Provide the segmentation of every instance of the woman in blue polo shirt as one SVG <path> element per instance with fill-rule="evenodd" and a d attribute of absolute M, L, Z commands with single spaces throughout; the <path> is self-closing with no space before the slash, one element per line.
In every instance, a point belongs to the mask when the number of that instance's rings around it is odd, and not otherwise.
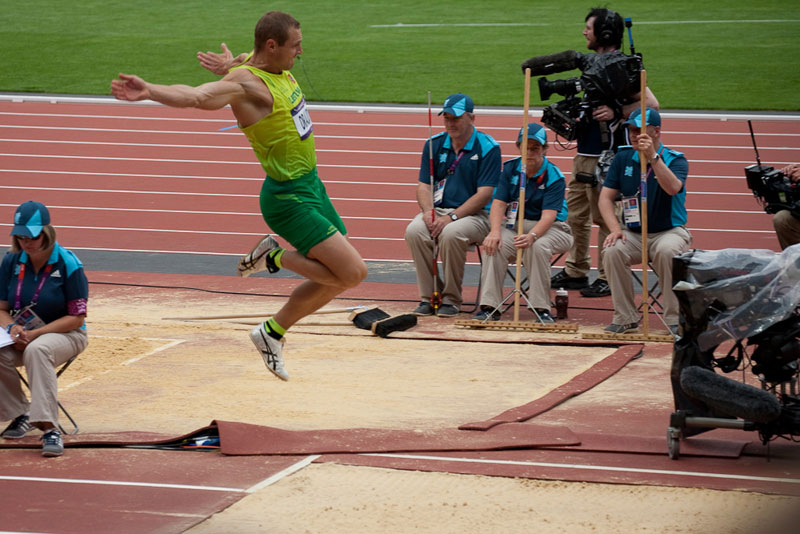
<path fill-rule="evenodd" d="M 60 456 L 63 452 L 63 441 L 58 428 L 58 417 L 56 368 L 85 349 L 88 343 L 85 324 L 88 296 L 88 283 L 81 264 L 74 254 L 57 243 L 55 230 L 50 224 L 50 216 L 46 207 L 39 202 L 29 201 L 18 206 L 15 214 L 11 248 L 0 264 L 0 324 L 9 336 L 0 350 L 0 421 L 12 420 L 0 436 L 5 439 L 20 439 L 35 426 L 43 431 L 42 456 Z M 29 402 L 23 390 L 16 368 L 25 365 L 32 396 Z"/>
<path fill-rule="evenodd" d="M 481 245 L 486 255 L 483 259 L 481 278 L 480 310 L 473 318 L 477 320 L 500 320 L 501 313 L 497 309 L 503 298 L 503 282 L 509 262 L 516 259 L 516 250 L 522 249 L 522 262 L 527 272 L 529 281 L 529 303 L 535 310 L 538 321 L 545 324 L 556 322 L 550 313 L 550 262 L 553 255 L 568 251 L 574 242 L 567 222 L 567 207 L 565 199 L 565 179 L 560 170 L 546 158 L 548 143 L 545 129 L 537 123 L 529 123 L 527 131 L 527 153 L 506 162 L 493 197 L 490 214 L 490 231 Z M 517 206 L 519 197 L 522 156 L 526 157 L 526 181 L 523 226 L 521 234 L 517 232 L 518 217 Z M 524 132 L 520 130 L 516 144 L 520 152 Z"/>

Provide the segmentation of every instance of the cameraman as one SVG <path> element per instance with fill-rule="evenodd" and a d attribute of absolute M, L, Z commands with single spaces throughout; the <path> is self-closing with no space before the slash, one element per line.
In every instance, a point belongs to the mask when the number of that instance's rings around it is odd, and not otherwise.
<path fill-rule="evenodd" d="M 800 201 L 798 201 L 791 210 L 786 209 L 777 212 L 773 218 L 773 223 L 782 251 L 794 244 L 800 243 Z M 800 182 L 800 164 L 791 164 L 780 171 L 793 182 Z"/>
<path fill-rule="evenodd" d="M 574 244 L 568 255 L 564 269 L 551 277 L 551 288 L 580 289 L 583 297 L 603 297 L 611 294 L 603 266 L 603 251 L 602 244 L 608 234 L 608 229 L 597 207 L 598 199 L 602 185 L 595 176 L 598 162 L 603 151 L 615 151 L 618 146 L 626 143 L 615 134 L 625 134 L 615 130 L 640 104 L 640 92 L 623 101 L 624 95 L 617 95 L 614 101 L 595 106 L 588 115 L 580 119 L 577 135 L 577 154 L 574 159 L 567 197 L 568 211 L 568 222 L 574 238 Z M 586 39 L 586 47 L 598 54 L 618 53 L 622 46 L 624 26 L 622 17 L 614 11 L 602 8 L 593 8 L 586 17 L 583 34 Z M 590 242 L 592 223 L 599 225 L 598 244 L 598 277 L 590 286 L 588 276 L 591 269 Z M 647 107 L 658 109 L 658 101 L 648 87 L 646 91 Z"/>

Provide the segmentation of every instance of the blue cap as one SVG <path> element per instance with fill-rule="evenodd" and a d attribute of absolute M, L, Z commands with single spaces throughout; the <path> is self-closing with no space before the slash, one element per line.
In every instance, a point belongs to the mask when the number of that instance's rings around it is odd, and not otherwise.
<path fill-rule="evenodd" d="M 659 112 L 652 108 L 646 108 L 646 124 L 652 126 L 661 126 L 661 118 Z M 625 123 L 626 124 L 634 125 L 641 128 L 641 111 L 638 107 L 630 116 Z"/>
<path fill-rule="evenodd" d="M 10 235 L 32 238 L 37 238 L 41 232 L 44 226 L 50 224 L 50 215 L 48 209 L 41 203 L 34 201 L 27 201 L 19 206 L 16 211 L 14 217 L 14 226 L 11 231 Z"/>
<path fill-rule="evenodd" d="M 527 128 L 528 132 L 527 139 L 532 139 L 538 141 L 541 146 L 545 146 L 547 144 L 547 140 L 546 131 L 544 127 L 537 123 L 529 123 Z M 523 129 L 521 128 L 518 135 L 517 141 L 516 141 L 518 145 L 522 143 L 522 139 Z"/>
<path fill-rule="evenodd" d="M 468 96 L 462 93 L 457 93 L 450 96 L 445 100 L 443 108 L 438 115 L 442 115 L 444 113 L 448 113 L 458 117 L 464 114 L 465 112 L 472 113 L 474 109 L 474 105 L 472 99 Z"/>

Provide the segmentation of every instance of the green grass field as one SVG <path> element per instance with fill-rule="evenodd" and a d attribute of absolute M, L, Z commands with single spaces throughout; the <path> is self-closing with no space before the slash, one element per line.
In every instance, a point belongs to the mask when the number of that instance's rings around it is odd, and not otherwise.
<path fill-rule="evenodd" d="M 474 0 L 418 1 L 277 1 L 265 3 L 239 0 L 211 3 L 194 0 L 171 2 L 144 0 L 135 3 L 94 0 L 3 2 L 0 35 L 6 52 L 0 68 L 0 91 L 72 94 L 108 94 L 109 81 L 120 71 L 138 74 L 153 82 L 198 84 L 214 78 L 196 63 L 197 50 L 217 50 L 223 40 L 236 52 L 252 49 L 253 26 L 266 9 L 290 11 L 302 24 L 304 55 L 292 69 L 310 100 L 338 102 L 424 103 L 429 89 L 437 103 L 456 90 L 470 94 L 479 106 L 522 106 L 523 78 L 518 65 L 526 58 L 571 49 L 586 52 L 582 31 L 584 17 L 594 3 L 522 0 L 491 2 Z M 652 3 L 625 0 L 606 4 L 632 20 L 635 51 L 643 53 L 649 84 L 665 109 L 800 110 L 800 65 L 796 48 L 800 26 L 799 0 L 731 0 L 723 2 L 681 0 Z M 534 89 L 531 105 L 543 105 Z M 580 73 L 575 71 L 548 78 L 569 77 Z"/>

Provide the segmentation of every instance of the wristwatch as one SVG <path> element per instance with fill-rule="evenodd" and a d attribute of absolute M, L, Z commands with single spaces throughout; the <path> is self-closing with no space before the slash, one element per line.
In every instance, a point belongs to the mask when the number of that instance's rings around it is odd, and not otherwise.
<path fill-rule="evenodd" d="M 649 161 L 650 165 L 651 165 L 657 162 L 661 157 L 660 153 L 656 153 L 656 155 Z"/>
<path fill-rule="evenodd" d="M 530 232 L 530 233 L 533 237 L 534 238 L 534 242 L 538 239 L 538 235 L 534 232 Z"/>
<path fill-rule="evenodd" d="M 454 221 L 458 220 L 459 217 L 458 216 L 455 212 L 451 212 L 450 214 L 449 212 L 449 216 L 452 221 Z"/>

